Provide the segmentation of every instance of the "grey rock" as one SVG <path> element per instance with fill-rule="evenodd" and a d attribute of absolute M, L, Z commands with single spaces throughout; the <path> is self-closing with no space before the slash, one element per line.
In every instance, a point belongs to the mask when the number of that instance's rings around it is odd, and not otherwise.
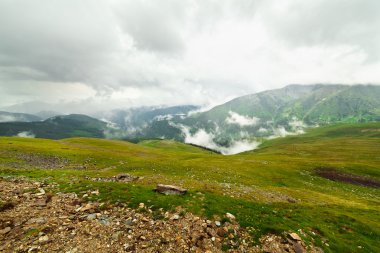
<path fill-rule="evenodd" d="M 168 195 L 182 195 L 186 193 L 187 193 L 187 189 L 182 188 L 177 186 L 172 185 L 168 185 L 158 184 L 155 190 L 157 192 Z"/>
<path fill-rule="evenodd" d="M 87 215 L 86 219 L 89 220 L 95 220 L 97 216 L 95 213 L 93 213 L 88 215 Z"/>
<path fill-rule="evenodd" d="M 5 227 L 4 229 L 0 230 L 0 234 L 4 235 L 5 234 L 9 233 L 11 230 L 11 228 L 9 227 Z"/>

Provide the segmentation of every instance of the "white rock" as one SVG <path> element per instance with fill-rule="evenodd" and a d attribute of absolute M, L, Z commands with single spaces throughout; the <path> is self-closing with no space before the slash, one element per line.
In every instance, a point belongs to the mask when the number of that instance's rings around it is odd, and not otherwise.
<path fill-rule="evenodd" d="M 298 234 L 294 233 L 289 233 L 290 238 L 297 241 L 301 241 L 302 240 Z"/>
<path fill-rule="evenodd" d="M 44 236 L 39 237 L 39 242 L 41 242 L 41 243 L 49 241 L 49 237 L 46 235 Z"/>
<path fill-rule="evenodd" d="M 177 220 L 181 217 L 177 214 L 174 215 L 170 218 L 173 220 Z"/>
<path fill-rule="evenodd" d="M 226 213 L 226 217 L 232 220 L 236 218 L 235 217 L 234 215 L 230 213 Z"/>

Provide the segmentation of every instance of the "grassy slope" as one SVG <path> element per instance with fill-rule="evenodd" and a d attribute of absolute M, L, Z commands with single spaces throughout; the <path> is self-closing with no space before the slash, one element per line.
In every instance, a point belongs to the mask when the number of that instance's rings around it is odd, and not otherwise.
<path fill-rule="evenodd" d="M 136 144 L 125 142 L 83 138 L 76 138 L 57 141 L 38 139 L 12 138 L 0 138 L 0 175 L 22 175 L 56 181 L 62 183 L 62 190 L 79 192 L 85 189 L 100 189 L 100 198 L 104 200 L 129 202 L 133 206 L 137 206 L 139 202 L 149 203 L 155 207 L 173 208 L 180 205 L 191 211 L 211 217 L 215 215 L 222 216 L 226 211 L 235 214 L 242 225 L 256 228 L 255 234 L 259 237 L 262 233 L 304 230 L 308 235 L 305 240 L 313 240 L 328 252 L 380 252 L 380 219 L 378 211 L 380 206 L 380 189 L 369 188 L 331 181 L 316 176 L 313 170 L 317 167 L 332 167 L 355 174 L 368 176 L 380 180 L 380 123 L 367 123 L 369 124 L 342 125 L 313 129 L 304 135 L 272 140 L 263 144 L 261 149 L 233 156 L 223 156 L 191 146 L 170 141 L 146 141 Z M 63 157 L 70 161 L 64 168 L 47 170 L 14 158 L 21 153 L 31 153 L 42 157 L 49 156 Z M 83 176 L 111 176 L 122 172 L 145 177 L 141 181 L 129 184 L 115 183 L 96 183 L 85 180 Z M 167 183 L 181 185 L 190 189 L 190 194 L 181 197 L 157 195 L 152 190 L 157 183 Z M 296 203 L 289 203 L 287 199 L 296 200 Z"/>
<path fill-rule="evenodd" d="M 85 115 L 76 114 L 67 115 L 57 116 L 50 118 L 44 121 L 28 122 L 10 122 L 0 123 L 0 136 L 15 136 L 21 132 L 27 131 L 39 138 L 60 139 L 74 137 L 85 137 L 104 138 L 104 129 L 106 129 L 106 123 L 102 121 L 90 117 Z"/>

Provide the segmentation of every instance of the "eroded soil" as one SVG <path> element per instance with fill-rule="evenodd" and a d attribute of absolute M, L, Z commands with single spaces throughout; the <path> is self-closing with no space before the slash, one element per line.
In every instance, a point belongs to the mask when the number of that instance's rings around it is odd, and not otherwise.
<path fill-rule="evenodd" d="M 316 171 L 317 175 L 330 180 L 336 181 L 353 184 L 358 185 L 375 188 L 380 188 L 380 181 L 366 177 L 352 174 L 346 172 L 342 172 L 334 168 L 317 168 Z"/>

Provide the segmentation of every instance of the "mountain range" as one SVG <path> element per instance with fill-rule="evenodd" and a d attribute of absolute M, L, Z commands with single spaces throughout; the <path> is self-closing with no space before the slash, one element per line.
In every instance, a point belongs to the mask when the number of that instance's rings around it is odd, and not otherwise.
<path fill-rule="evenodd" d="M 27 114 L 0 112 L 0 135 L 12 136 L 17 135 L 26 135 L 44 138 L 58 139 L 77 136 L 90 137 L 122 139 L 138 141 L 144 139 L 171 139 L 194 144 L 217 150 L 223 153 L 235 153 L 255 148 L 263 140 L 283 136 L 302 133 L 306 128 L 336 123 L 346 123 L 380 121 L 380 86 L 372 85 L 330 85 L 316 84 L 314 85 L 289 85 L 281 89 L 271 90 L 239 97 L 206 111 L 199 111 L 200 107 L 191 105 L 167 107 L 144 107 L 95 113 L 92 117 L 77 114 L 61 116 L 55 116 L 42 121 L 43 117 Z"/>

